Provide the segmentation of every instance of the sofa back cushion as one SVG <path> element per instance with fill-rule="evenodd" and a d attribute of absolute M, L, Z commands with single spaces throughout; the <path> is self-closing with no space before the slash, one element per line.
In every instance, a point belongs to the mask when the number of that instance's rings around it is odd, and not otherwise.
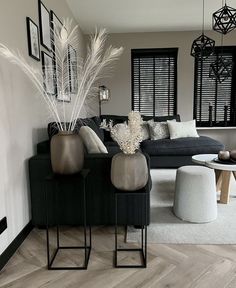
<path fill-rule="evenodd" d="M 169 120 L 176 120 L 176 122 L 180 122 L 181 120 L 180 121 L 180 116 L 178 113 L 177 115 L 169 116 L 154 116 L 156 117 L 150 116 L 142 116 L 142 117 L 144 121 L 153 120 L 156 122 L 165 122 Z"/>
<path fill-rule="evenodd" d="M 89 118 L 85 118 L 83 119 L 79 118 L 76 123 L 74 131 L 77 134 L 79 134 L 79 131 L 82 126 L 87 126 L 91 128 L 97 135 L 101 140 L 103 143 L 104 139 L 104 133 L 103 129 L 100 129 L 100 126 L 101 122 L 99 117 L 95 116 L 96 117 Z M 54 135 L 58 133 L 58 127 L 56 122 L 52 122 L 48 124 L 48 135 L 50 140 Z M 69 125 L 68 121 L 66 124 L 67 128 Z"/>

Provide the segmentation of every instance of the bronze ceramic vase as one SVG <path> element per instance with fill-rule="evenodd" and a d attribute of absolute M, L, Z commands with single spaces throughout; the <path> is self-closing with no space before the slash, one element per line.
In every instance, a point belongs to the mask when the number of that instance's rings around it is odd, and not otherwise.
<path fill-rule="evenodd" d="M 64 131 L 60 131 L 60 132 L 52 137 L 51 142 L 51 159 L 52 169 L 54 173 L 59 174 L 68 175 L 77 173 L 81 171 L 83 167 L 84 161 L 84 148 L 83 143 L 79 135 L 71 132 Z"/>
<path fill-rule="evenodd" d="M 147 162 L 145 157 L 142 153 L 138 152 L 134 154 L 125 154 L 122 152 L 115 155 L 112 160 L 111 173 L 111 182 L 117 189 L 127 191 L 133 191 L 141 189 L 147 184 L 148 180 L 148 169 Z"/>

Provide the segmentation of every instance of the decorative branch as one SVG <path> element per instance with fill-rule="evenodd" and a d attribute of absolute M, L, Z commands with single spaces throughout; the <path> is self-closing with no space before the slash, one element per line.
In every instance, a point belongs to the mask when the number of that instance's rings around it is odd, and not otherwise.
<path fill-rule="evenodd" d="M 109 124 L 107 124 L 105 118 L 103 121 L 100 126 L 103 129 L 110 131 L 111 134 L 113 139 L 117 142 L 121 150 L 126 154 L 134 154 L 139 148 L 142 141 L 142 130 L 141 126 L 143 122 L 142 118 L 140 113 L 135 111 L 131 111 L 128 116 L 128 124 L 124 122 L 124 126 L 123 129 L 119 129 L 120 127 L 116 125 L 113 126 L 113 123 L 110 119 Z"/>

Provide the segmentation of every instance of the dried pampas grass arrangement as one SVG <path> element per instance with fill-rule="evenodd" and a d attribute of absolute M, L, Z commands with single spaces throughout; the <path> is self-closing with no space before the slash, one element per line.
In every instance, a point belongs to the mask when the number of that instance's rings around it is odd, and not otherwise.
<path fill-rule="evenodd" d="M 62 30 L 57 29 L 52 32 L 54 36 L 52 42 L 54 47 L 53 56 L 57 67 L 44 67 L 44 69 L 34 69 L 24 58 L 21 54 L 10 49 L 3 44 L 0 43 L 0 55 L 4 57 L 17 66 L 24 72 L 33 83 L 39 92 L 42 98 L 46 104 L 50 112 L 51 117 L 57 124 L 59 131 L 73 131 L 75 128 L 76 122 L 80 115 L 82 109 L 85 104 L 93 101 L 97 97 L 98 89 L 97 91 L 96 81 L 109 75 L 112 63 L 117 60 L 122 53 L 123 47 L 115 48 L 111 46 L 105 50 L 105 43 L 107 36 L 106 30 L 102 29 L 90 37 L 90 44 L 87 50 L 87 55 L 85 59 L 77 56 L 77 68 L 73 70 L 77 72 L 76 82 L 77 91 L 73 94 L 74 100 L 70 115 L 66 115 L 65 102 L 66 101 L 58 102 L 55 96 L 48 94 L 44 84 L 45 72 L 52 73 L 52 71 L 56 71 L 53 76 L 57 85 L 57 92 L 62 100 L 70 98 L 70 90 L 71 80 L 68 73 L 69 66 L 68 53 L 68 48 L 70 44 L 77 51 L 79 42 L 78 35 L 78 26 L 72 27 L 72 20 L 64 20 Z M 69 125 L 62 125 L 66 123 L 66 119 L 69 119 Z"/>

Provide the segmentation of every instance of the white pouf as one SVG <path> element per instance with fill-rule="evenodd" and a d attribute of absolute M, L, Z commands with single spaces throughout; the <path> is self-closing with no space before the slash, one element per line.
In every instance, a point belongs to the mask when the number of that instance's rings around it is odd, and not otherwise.
<path fill-rule="evenodd" d="M 206 167 L 198 166 L 185 166 L 177 169 L 176 184 L 175 189 L 174 208 L 174 212 L 177 217 L 181 219 L 186 221 L 199 223 L 210 222 L 217 218 L 217 201 L 216 192 L 215 175 L 214 170 Z"/>

